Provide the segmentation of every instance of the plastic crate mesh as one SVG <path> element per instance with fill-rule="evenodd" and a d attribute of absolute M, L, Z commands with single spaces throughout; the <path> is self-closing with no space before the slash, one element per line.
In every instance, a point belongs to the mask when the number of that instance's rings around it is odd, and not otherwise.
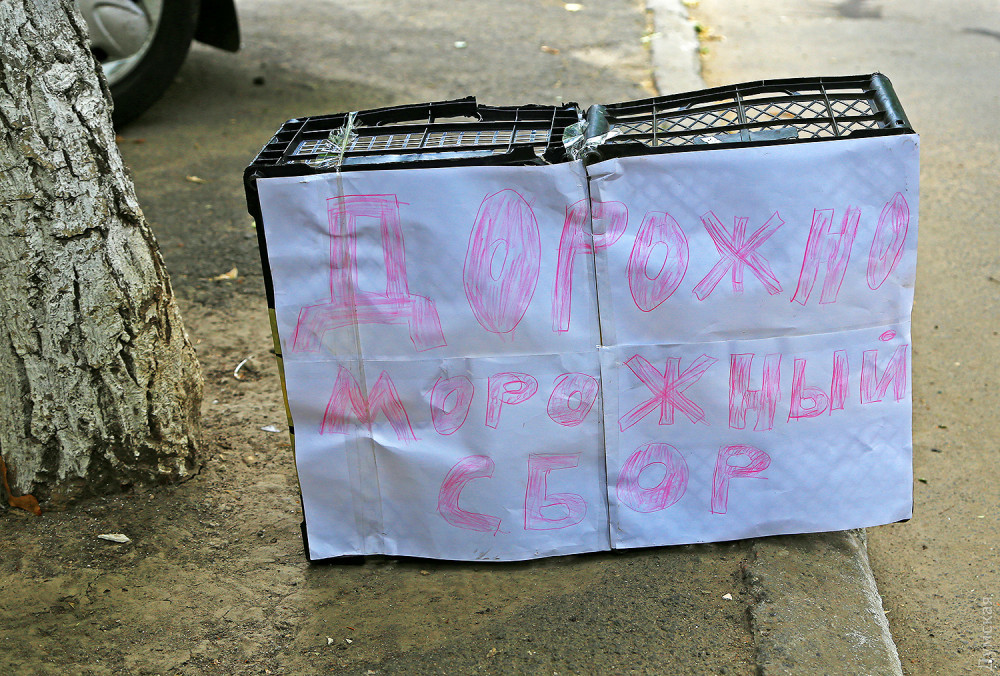
<path fill-rule="evenodd" d="M 473 98 L 418 104 L 288 120 L 247 168 L 255 171 L 290 165 L 318 171 L 339 167 L 350 169 L 432 161 L 474 164 L 493 161 L 513 163 L 559 162 L 583 155 L 588 163 L 606 157 L 640 153 L 693 150 L 710 143 L 803 142 L 866 134 L 897 133 L 910 127 L 888 79 L 877 73 L 861 76 L 760 81 L 602 106 L 592 106 L 586 113 L 571 103 L 559 107 L 535 105 L 499 107 L 479 106 Z M 573 149 L 567 145 L 567 129 L 576 140 Z"/>
<path fill-rule="evenodd" d="M 651 148 L 664 148 L 711 143 L 785 139 L 805 140 L 848 136 L 860 131 L 875 130 L 907 124 L 890 110 L 895 96 L 885 91 L 888 82 L 882 75 L 848 78 L 815 78 L 758 82 L 606 106 L 606 116 L 612 131 L 606 143 L 612 145 L 639 143 Z"/>

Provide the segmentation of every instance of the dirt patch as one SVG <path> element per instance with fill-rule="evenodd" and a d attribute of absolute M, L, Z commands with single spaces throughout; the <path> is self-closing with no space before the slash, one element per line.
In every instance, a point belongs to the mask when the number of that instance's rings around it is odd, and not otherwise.
<path fill-rule="evenodd" d="M 297 483 L 263 301 L 246 308 L 246 296 L 232 289 L 233 300 L 220 307 L 185 301 L 181 308 L 205 371 L 203 464 L 198 475 L 179 485 L 138 489 L 121 496 L 91 500 L 64 511 L 36 517 L 17 509 L 0 512 L 0 668 L 3 673 L 178 674 L 421 673 L 660 672 L 664 656 L 681 664 L 699 664 L 698 673 L 751 673 L 752 643 L 742 610 L 747 606 L 739 571 L 746 552 L 742 543 L 565 557 L 525 563 L 484 565 L 375 557 L 309 565 L 303 553 Z M 104 533 L 124 533 L 132 541 L 121 545 L 97 538 Z"/>
<path fill-rule="evenodd" d="M 575 673 L 752 673 L 752 640 L 744 613 L 750 601 L 741 582 L 742 543 L 584 555 L 513 564 L 467 564 L 376 557 L 310 566 L 303 553 L 297 483 L 271 343 L 256 241 L 240 178 L 244 167 L 284 120 L 292 117 L 470 95 L 492 104 L 616 101 L 649 95 L 637 81 L 648 78 L 648 62 L 638 40 L 646 19 L 635 2 L 606 3 L 569 16 L 561 3 L 516 2 L 498 13 L 492 4 L 475 5 L 458 15 L 450 3 L 368 2 L 347 8 L 331 2 L 304 12 L 289 6 L 247 0 L 238 3 L 245 48 L 234 56 L 195 46 L 173 88 L 140 121 L 124 130 L 120 147 L 133 173 L 142 207 L 155 232 L 206 376 L 201 473 L 185 482 L 96 500 L 36 518 L 19 510 L 0 510 L 0 674 L 38 674 Z M 101 533 L 124 533 L 132 542 L 118 545 L 97 538 Z M 539 50 L 558 34 L 558 56 Z M 233 281 L 211 280 L 237 267 Z"/>

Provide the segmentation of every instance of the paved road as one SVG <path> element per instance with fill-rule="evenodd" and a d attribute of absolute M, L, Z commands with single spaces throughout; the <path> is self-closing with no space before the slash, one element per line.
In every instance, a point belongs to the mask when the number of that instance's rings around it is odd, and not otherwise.
<path fill-rule="evenodd" d="M 238 4 L 243 42 L 240 53 L 231 54 L 195 45 L 174 86 L 158 104 L 124 132 L 123 152 L 136 173 L 137 188 L 181 295 L 208 302 L 217 289 L 202 280 L 236 266 L 256 279 L 242 287 L 251 295 L 260 291 L 259 263 L 254 236 L 249 230 L 240 172 L 283 121 L 295 117 L 475 95 L 484 104 L 501 105 L 611 102 L 649 96 L 652 85 L 648 50 L 641 37 L 648 32 L 646 16 L 632 0 L 598 0 L 570 13 L 559 0 L 516 0 L 500 3 L 458 2 L 426 0 L 348 2 L 337 0 L 292 3 L 240 0 Z M 208 184 L 185 182 L 187 174 L 206 179 Z"/>
<path fill-rule="evenodd" d="M 910 674 L 974 673 L 995 625 L 982 604 L 1000 601 L 997 572 L 996 389 L 997 306 L 1000 283 L 997 228 L 989 216 L 996 206 L 1000 24 L 996 3 L 823 1 L 702 0 L 694 12 L 726 41 L 706 41 L 709 84 L 798 75 L 851 74 L 881 70 L 890 75 L 923 141 L 921 248 L 914 326 L 915 455 L 917 508 L 913 522 L 871 531 L 873 563 L 906 668 Z M 632 0 L 592 0 L 579 12 L 568 12 L 558 0 L 516 0 L 500 3 L 417 0 L 356 2 L 341 0 L 297 4 L 239 1 L 245 48 L 235 56 L 197 47 L 165 99 L 126 132 L 122 146 L 180 296 L 193 303 L 224 307 L 235 301 L 208 279 L 237 265 L 245 282 L 238 287 L 247 306 L 263 303 L 256 243 L 238 177 L 243 167 L 281 122 L 290 117 L 476 94 L 485 103 L 620 101 L 648 95 L 651 78 L 642 37 L 649 29 L 645 15 Z M 752 671 L 751 638 L 740 614 L 720 599 L 731 589 L 744 605 L 740 580 L 744 544 L 639 552 L 614 558 L 597 556 L 477 574 L 477 585 L 488 589 L 510 583 L 535 585 L 523 613 L 488 619 L 426 658 L 459 670 L 481 663 L 477 640 L 513 646 L 529 633 L 548 646 L 558 646 L 563 668 L 596 669 L 633 664 L 652 673 L 665 655 L 691 673 Z M 531 669 L 532 662 L 503 662 L 511 668 Z M 401 670 L 411 657 L 383 663 Z"/>
<path fill-rule="evenodd" d="M 1000 433 L 998 377 L 1000 370 L 1000 230 L 996 221 L 1000 197 L 1000 4 L 992 0 L 829 1 L 819 0 L 701 0 L 693 14 L 721 40 L 707 42 L 706 77 L 710 85 L 764 78 L 868 73 L 878 69 L 889 75 L 922 142 L 920 241 L 913 327 L 915 512 L 911 522 L 869 530 L 871 560 L 906 673 L 914 674 L 955 674 L 1000 671 L 996 652 L 1000 583 L 998 568 L 1000 483 L 996 471 Z"/>
<path fill-rule="evenodd" d="M 235 56 L 196 47 L 167 96 L 125 132 L 121 148 L 134 173 L 139 197 L 156 233 L 178 295 L 189 305 L 211 308 L 260 307 L 260 322 L 267 321 L 256 241 L 244 203 L 242 169 L 284 120 L 293 117 L 472 95 L 489 104 L 621 101 L 650 95 L 649 53 L 641 38 L 647 31 L 647 16 L 633 0 L 596 0 L 571 13 L 557 0 L 515 0 L 499 3 L 411 0 L 399 1 L 280 3 L 248 0 L 237 2 L 243 29 L 244 49 Z M 350 588 L 351 608 L 340 597 L 355 571 L 338 565 L 303 569 L 302 613 L 308 618 L 295 626 L 293 643 L 266 664 L 284 669 L 393 673 L 570 673 L 659 672 L 668 664 L 672 673 L 753 673 L 751 632 L 743 616 L 750 597 L 741 580 L 749 546 L 745 542 L 550 559 L 545 561 L 483 567 L 430 562 L 377 561 L 378 583 Z M 355 623 L 348 618 L 372 617 L 363 650 L 334 651 L 323 642 L 332 627 Z M 207 280 L 236 266 L 242 283 L 224 286 Z M 190 321 L 188 328 L 197 339 L 199 327 Z"/>

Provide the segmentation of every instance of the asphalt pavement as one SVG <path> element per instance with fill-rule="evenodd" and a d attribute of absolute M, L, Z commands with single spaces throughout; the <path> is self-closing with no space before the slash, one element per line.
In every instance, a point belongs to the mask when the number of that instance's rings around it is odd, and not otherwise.
<path fill-rule="evenodd" d="M 631 1 L 594 0 L 571 12 L 564 2 L 521 0 L 495 4 L 422 0 L 290 4 L 243 0 L 238 3 L 243 31 L 243 52 L 232 56 L 197 47 L 167 97 L 124 133 L 123 151 L 134 171 L 140 198 L 157 234 L 178 293 L 185 301 L 222 306 L 216 285 L 204 281 L 236 265 L 247 282 L 238 291 L 258 303 L 262 292 L 259 264 L 243 201 L 239 172 L 285 118 L 476 94 L 486 104 L 620 101 L 702 87 L 696 32 L 682 0 L 649 0 L 650 15 Z M 569 557 L 542 564 L 572 577 L 584 573 L 599 584 L 531 592 L 544 600 L 507 619 L 504 628 L 472 629 L 464 639 L 430 652 L 403 651 L 376 663 L 353 665 L 361 673 L 538 673 L 556 663 L 563 673 L 901 674 L 901 666 L 868 560 L 865 532 L 852 531 Z M 528 637 L 551 657 L 544 664 L 523 642 Z M 204 179 L 195 200 L 186 175 Z M 476 566 L 477 575 L 491 576 L 490 567 Z M 143 142 L 157 135 L 156 149 Z"/>
<path fill-rule="evenodd" d="M 746 615 L 753 638 L 753 662 L 758 674 L 903 674 L 902 667 L 868 557 L 866 531 L 860 530 L 761 538 L 748 541 L 749 553 L 742 580 L 749 600 Z M 706 87 L 697 53 L 703 48 L 684 2 L 672 0 L 650 0 L 645 4 L 653 11 L 655 30 L 652 40 L 652 66 L 659 93 L 666 94 Z"/>
<path fill-rule="evenodd" d="M 1000 669 L 995 629 L 1000 585 L 1000 520 L 996 511 L 1000 496 L 995 470 L 1000 422 L 996 412 L 1000 404 L 998 340 L 1000 230 L 996 224 L 1000 178 L 1000 7 L 994 0 L 824 1 L 776 0 L 702 0 L 691 10 L 705 34 L 704 76 L 710 85 L 767 78 L 883 72 L 890 78 L 921 143 L 919 245 L 912 327 L 914 515 L 910 522 L 869 529 L 869 556 L 906 674 L 986 674 Z"/>

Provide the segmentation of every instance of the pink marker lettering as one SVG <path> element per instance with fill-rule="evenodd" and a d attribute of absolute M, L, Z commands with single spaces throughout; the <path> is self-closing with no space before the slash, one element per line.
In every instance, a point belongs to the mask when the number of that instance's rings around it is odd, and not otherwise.
<path fill-rule="evenodd" d="M 581 496 L 573 493 L 558 493 L 548 494 L 547 489 L 547 480 L 549 472 L 556 470 L 577 467 L 580 454 L 530 454 L 528 462 L 528 477 L 525 498 L 525 511 L 524 521 L 526 530 L 550 530 L 566 528 L 580 523 L 586 515 L 587 505 Z M 553 510 L 559 511 L 561 516 L 552 515 Z"/>
<path fill-rule="evenodd" d="M 648 360 L 636 354 L 624 363 L 647 387 L 654 395 L 620 418 L 619 423 L 621 431 L 628 429 L 654 410 L 659 409 L 660 413 L 659 425 L 668 425 L 674 423 L 674 411 L 678 410 L 693 423 L 707 423 L 704 410 L 682 393 L 692 385 L 718 360 L 703 354 L 690 366 L 680 374 L 680 357 L 668 357 L 665 372 L 661 374 Z"/>
<path fill-rule="evenodd" d="M 823 304 L 835 302 L 844 279 L 857 230 L 861 213 L 859 209 L 849 206 L 841 221 L 839 230 L 834 230 L 834 209 L 814 210 L 813 216 L 797 287 L 792 299 L 804 306 L 808 301 L 819 274 L 821 265 L 825 263 L 826 269 L 819 303 Z"/>
<path fill-rule="evenodd" d="M 780 354 L 769 354 L 765 357 L 761 387 L 755 390 L 750 388 L 751 370 L 754 354 L 732 354 L 731 358 L 730 379 L 730 397 L 729 426 L 734 429 L 745 429 L 747 412 L 751 409 L 757 415 L 754 429 L 760 431 L 772 429 L 777 404 L 780 400 Z"/>
<path fill-rule="evenodd" d="M 327 206 L 330 235 L 330 301 L 301 308 L 292 341 L 291 351 L 308 352 L 318 351 L 325 332 L 344 326 L 375 323 L 387 324 L 408 323 L 410 338 L 418 352 L 446 345 L 436 308 L 429 298 L 409 293 L 406 270 L 403 235 L 399 220 L 399 203 L 395 195 L 351 195 L 327 199 Z M 379 222 L 387 286 L 384 292 L 365 291 L 359 290 L 356 249 L 357 221 L 361 218 L 374 218 Z"/>
<path fill-rule="evenodd" d="M 768 454 L 761 450 L 752 446 L 743 445 L 722 446 L 718 455 L 714 473 L 711 500 L 711 512 L 715 514 L 725 514 L 727 510 L 730 479 L 736 478 L 757 478 L 766 479 L 766 477 L 753 476 L 765 470 L 770 465 L 770 458 Z M 744 456 L 750 460 L 746 465 L 735 465 L 730 463 L 731 459 Z"/>
<path fill-rule="evenodd" d="M 627 270 L 630 292 L 637 307 L 644 312 L 650 312 L 668 299 L 676 290 L 686 273 L 689 259 L 688 238 L 670 214 L 659 212 L 650 212 L 645 215 L 636 237 L 628 263 Z M 662 251 L 662 261 L 658 266 L 650 264 L 653 254 L 658 249 Z"/>
<path fill-rule="evenodd" d="M 834 410 L 844 410 L 846 400 L 848 395 L 849 379 L 849 361 L 845 350 L 838 350 L 834 352 L 830 394 L 830 409 L 831 415 Z"/>
<path fill-rule="evenodd" d="M 485 198 L 480 207 L 470 238 L 463 273 L 464 288 L 468 301 L 477 320 L 488 331 L 499 334 L 507 334 L 513 331 L 522 319 L 530 303 L 538 281 L 540 261 L 540 241 L 537 223 L 531 208 L 520 194 L 510 189 L 497 192 Z"/>
<path fill-rule="evenodd" d="M 829 399 L 825 392 L 819 387 L 804 385 L 805 368 L 807 364 L 806 360 L 796 358 L 794 362 L 790 409 L 788 420 L 814 417 L 820 415 L 826 410 L 829 403 Z"/>
<path fill-rule="evenodd" d="M 370 429 L 376 413 L 381 411 L 388 420 L 400 441 L 408 442 L 417 440 L 402 402 L 392 380 L 386 371 L 382 371 L 366 399 L 362 393 L 357 381 L 350 371 L 340 366 L 335 384 L 321 423 L 320 434 L 331 432 L 341 434 L 348 434 L 348 419 L 351 411 L 358 423 L 365 425 Z"/>
<path fill-rule="evenodd" d="M 491 375 L 488 379 L 488 385 L 486 415 L 486 426 L 496 429 L 498 425 L 502 406 L 506 404 L 516 405 L 526 401 L 536 393 L 538 388 L 537 381 L 534 377 L 528 374 L 512 372 L 504 372 Z"/>
<path fill-rule="evenodd" d="M 702 222 L 712 239 L 720 255 L 720 259 L 705 277 L 694 287 L 693 292 L 700 300 L 705 300 L 731 269 L 731 274 L 733 291 L 738 294 L 743 292 L 743 281 L 744 267 L 749 267 L 751 272 L 763 283 L 769 294 L 773 295 L 781 292 L 782 288 L 771 269 L 767 260 L 757 252 L 758 248 L 785 223 L 775 211 L 767 222 L 746 239 L 747 217 L 734 217 L 734 230 L 731 234 L 722 224 L 713 212 L 708 212 L 701 217 Z"/>
<path fill-rule="evenodd" d="M 860 399 L 862 404 L 881 402 L 890 384 L 893 386 L 893 394 L 896 401 L 902 400 L 906 393 L 908 376 L 907 353 L 908 345 L 904 344 L 897 347 L 884 370 L 880 379 L 877 374 L 877 350 L 867 350 L 863 352 Z"/>
<path fill-rule="evenodd" d="M 435 383 L 431 392 L 430 405 L 432 422 L 439 435 L 449 435 L 460 429 L 465 422 L 470 409 L 474 393 L 474 387 L 471 381 L 466 376 L 458 376 L 451 378 L 439 378 Z"/>
<path fill-rule="evenodd" d="M 649 513 L 666 509 L 678 501 L 685 493 L 688 483 L 689 471 L 686 461 L 677 449 L 665 443 L 649 443 L 637 449 L 627 460 L 622 469 L 616 484 L 616 492 L 619 500 L 635 512 Z M 640 485 L 640 477 L 644 471 L 655 466 L 663 468 L 664 476 L 655 486 L 647 488 Z"/>
<path fill-rule="evenodd" d="M 437 509 L 440 515 L 451 525 L 465 529 L 483 532 L 498 532 L 501 523 L 501 519 L 491 515 L 466 511 L 459 506 L 460 494 L 467 483 L 477 478 L 492 478 L 495 466 L 491 458 L 481 455 L 473 455 L 462 459 L 450 469 L 440 487 Z"/>
<path fill-rule="evenodd" d="M 867 280 L 869 287 L 873 290 L 880 288 L 897 265 L 902 255 L 909 222 L 909 208 L 904 196 L 897 192 L 886 204 L 881 212 L 868 259 Z"/>
<path fill-rule="evenodd" d="M 591 254 L 596 249 L 609 247 L 617 241 L 626 230 L 628 214 L 626 206 L 620 202 L 591 202 L 586 198 L 575 203 L 567 209 L 559 245 L 552 303 L 552 319 L 553 331 L 560 332 L 568 331 L 570 324 L 573 271 L 575 258 L 579 254 Z M 596 232 L 598 223 L 608 222 L 603 232 Z M 592 236 L 588 231 L 588 223 L 593 223 L 595 231 Z"/>
<path fill-rule="evenodd" d="M 566 373 L 557 378 L 547 404 L 547 413 L 552 420 L 558 424 L 569 427 L 580 425 L 589 413 L 596 401 L 599 389 L 599 382 L 590 375 L 582 373 Z"/>

